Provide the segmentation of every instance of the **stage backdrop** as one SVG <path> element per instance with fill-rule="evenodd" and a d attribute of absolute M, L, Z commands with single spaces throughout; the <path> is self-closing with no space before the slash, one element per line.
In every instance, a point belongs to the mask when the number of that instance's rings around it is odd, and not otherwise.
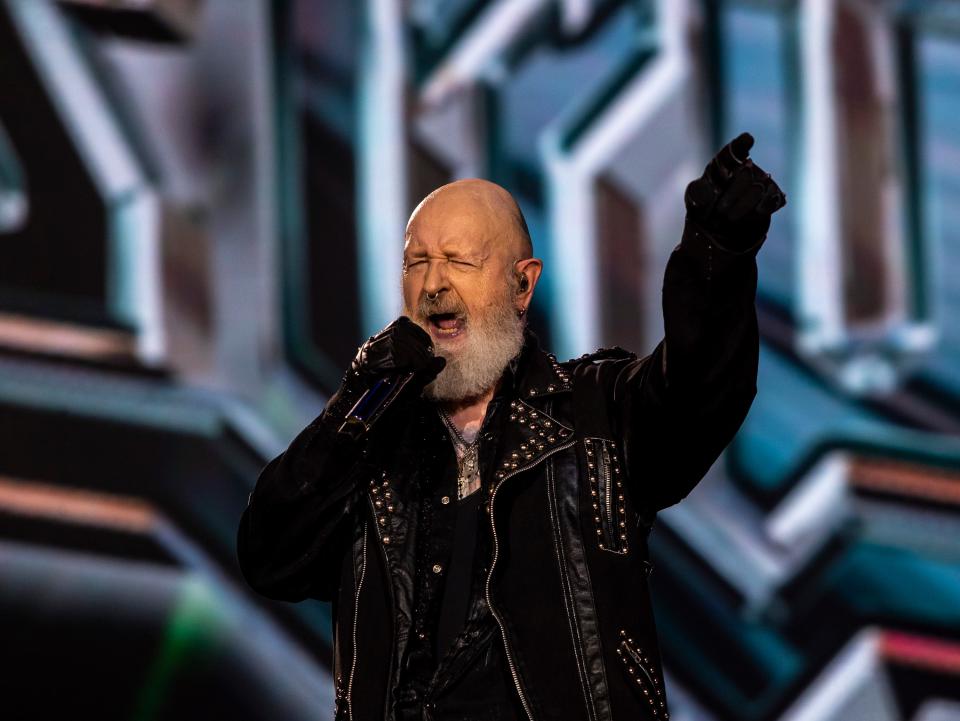
<path fill-rule="evenodd" d="M 645 356 L 662 337 L 661 283 L 683 223 L 683 189 L 718 148 L 742 130 L 755 135 L 754 159 L 774 175 L 789 197 L 759 255 L 761 356 L 757 398 L 737 438 L 687 499 L 661 513 L 652 535 L 652 587 L 674 721 L 958 721 L 960 706 L 960 2 L 940 0 L 0 0 L 0 687 L 0 717 L 7 719 L 330 719 L 333 708 L 330 608 L 318 602 L 273 603 L 247 589 L 235 564 L 236 527 L 259 471 L 320 411 L 361 341 L 398 315 L 402 234 L 409 212 L 428 191 L 459 177 L 482 176 L 506 186 L 523 206 L 544 271 L 530 317 L 536 332 L 563 359 L 616 343 Z"/>

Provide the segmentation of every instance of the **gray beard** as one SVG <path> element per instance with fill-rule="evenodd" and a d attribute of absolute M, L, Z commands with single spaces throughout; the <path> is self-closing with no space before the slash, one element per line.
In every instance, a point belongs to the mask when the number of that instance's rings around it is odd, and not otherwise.
<path fill-rule="evenodd" d="M 467 324 L 467 334 L 461 347 L 456 352 L 448 352 L 441 343 L 435 343 L 435 352 L 446 359 L 446 365 L 436 378 L 423 389 L 424 397 L 434 401 L 457 402 L 480 396 L 495 385 L 512 359 L 521 351 L 524 339 L 524 320 L 518 316 L 510 300 L 497 305 L 496 311 L 486 318 L 469 318 Z"/>

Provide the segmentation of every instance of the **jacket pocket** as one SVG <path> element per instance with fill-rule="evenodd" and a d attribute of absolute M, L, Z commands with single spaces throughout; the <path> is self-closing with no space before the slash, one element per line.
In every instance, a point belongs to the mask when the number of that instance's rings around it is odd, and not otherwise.
<path fill-rule="evenodd" d="M 639 692 L 646 700 L 655 719 L 669 720 L 669 715 L 663 683 L 654 664 L 643 649 L 628 635 L 626 629 L 620 629 L 619 634 L 619 640 L 616 651 L 622 663 L 629 680 L 629 684 Z"/>
<path fill-rule="evenodd" d="M 625 498 L 621 475 L 621 468 L 614 441 L 595 437 L 587 437 L 583 440 L 585 450 L 593 516 L 598 546 L 601 550 L 625 555 L 628 551 L 628 541 Z"/>

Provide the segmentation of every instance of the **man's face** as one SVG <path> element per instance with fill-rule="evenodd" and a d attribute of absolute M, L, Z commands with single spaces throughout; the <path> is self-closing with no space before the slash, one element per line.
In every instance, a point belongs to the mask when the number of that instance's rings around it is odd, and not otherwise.
<path fill-rule="evenodd" d="M 487 390 L 522 344 L 522 322 L 517 316 L 513 267 L 518 246 L 511 234 L 510 221 L 467 194 L 454 194 L 450 197 L 435 198 L 418 210 L 408 226 L 404 254 L 403 291 L 404 313 L 430 333 L 437 354 L 447 358 L 448 365 L 433 384 L 426 389 L 427 396 L 440 400 L 458 400 Z"/>
<path fill-rule="evenodd" d="M 412 309 L 430 296 L 437 295 L 439 302 L 430 306 L 431 314 L 428 318 L 412 318 L 425 321 L 435 345 L 450 349 L 460 347 L 469 331 L 469 319 L 488 315 L 492 308 L 503 301 L 510 263 L 504 252 L 504 243 L 495 248 L 489 236 L 491 229 L 489 219 L 479 212 L 453 214 L 457 208 L 444 209 L 431 206 L 418 214 L 408 230 L 404 253 L 403 293 L 405 307 Z"/>

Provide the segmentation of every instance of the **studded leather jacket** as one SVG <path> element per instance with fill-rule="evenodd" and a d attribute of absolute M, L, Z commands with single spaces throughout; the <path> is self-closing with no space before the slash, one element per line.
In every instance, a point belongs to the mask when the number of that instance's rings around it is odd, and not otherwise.
<path fill-rule="evenodd" d="M 755 396 L 759 346 L 755 302 L 757 274 L 755 255 L 763 241 L 738 255 L 723 249 L 689 226 L 668 260 L 663 285 L 664 338 L 644 358 L 615 347 L 564 362 L 545 352 L 529 330 L 509 387 L 509 410 L 480 436 L 480 475 L 491 484 L 488 513 L 492 542 L 484 589 L 521 707 L 531 720 L 614 721 L 670 718 L 650 597 L 647 539 L 658 512 L 686 497 L 737 432 Z M 360 447 L 327 431 L 320 416 L 262 470 L 239 526 L 238 552 L 241 569 L 252 587 L 268 597 L 290 601 L 312 598 L 332 601 L 337 720 L 392 719 L 398 662 L 410 640 L 415 577 L 418 478 L 428 458 L 453 451 L 444 428 L 428 402 L 419 397 L 386 412 Z M 443 718 L 442 709 L 426 706 L 425 716 Z"/>

